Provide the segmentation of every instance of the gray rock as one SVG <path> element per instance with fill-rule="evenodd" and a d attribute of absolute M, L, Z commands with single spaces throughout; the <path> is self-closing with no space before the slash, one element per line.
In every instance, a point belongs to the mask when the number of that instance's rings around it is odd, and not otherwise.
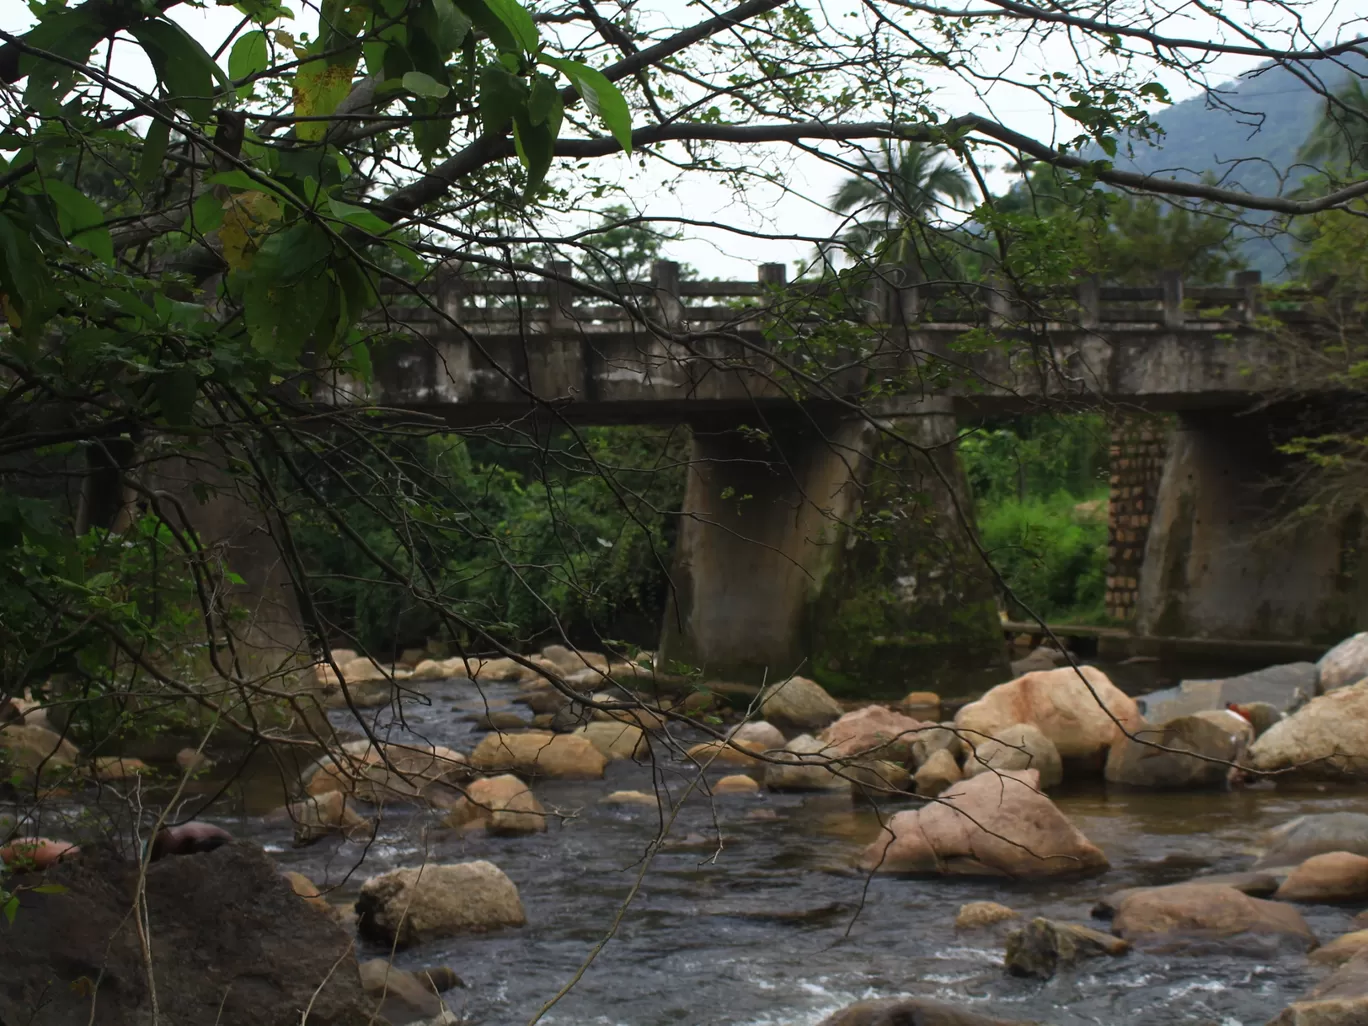
<path fill-rule="evenodd" d="M 1300 816 L 1269 831 L 1263 837 L 1265 851 L 1255 865 L 1255 869 L 1297 865 L 1313 855 L 1341 851 L 1368 856 L 1368 813 L 1348 812 L 1334 812 Z"/>
<path fill-rule="evenodd" d="M 1227 763 L 1233 762 L 1243 752 L 1241 741 L 1210 721 L 1194 715 L 1180 717 L 1157 728 L 1148 728 L 1135 732 L 1135 737 L 1120 740 L 1112 746 L 1106 766 L 1106 780 L 1131 787 L 1155 789 L 1198 789 L 1224 786 L 1231 768 Z"/>
<path fill-rule="evenodd" d="M 1317 664 L 1320 675 L 1320 691 L 1326 692 L 1355 683 L 1368 676 L 1368 632 L 1360 632 L 1341 642 L 1324 655 Z"/>
<path fill-rule="evenodd" d="M 1136 700 L 1148 722 L 1160 723 L 1208 709 L 1221 709 L 1231 702 L 1243 705 L 1258 702 L 1268 703 L 1284 713 L 1300 701 L 1318 693 L 1319 671 L 1314 663 L 1301 662 L 1273 666 L 1239 676 L 1221 679 L 1183 681 L 1178 687 L 1150 693 Z"/>
<path fill-rule="evenodd" d="M 820 685 L 810 679 L 796 676 L 765 687 L 758 700 L 758 709 L 763 718 L 779 726 L 800 730 L 815 730 L 826 726 L 841 717 L 844 710 Z"/>
<path fill-rule="evenodd" d="M 1228 886 L 1252 897 L 1262 898 L 1272 896 L 1278 889 L 1282 880 L 1277 873 L 1252 871 L 1243 873 L 1217 874 L 1197 877 L 1188 882 L 1196 884 L 1211 884 Z M 1091 915 L 1096 918 L 1111 919 L 1120 905 L 1127 897 L 1151 888 L 1134 887 L 1119 890 L 1106 895 L 1097 901 L 1091 909 Z"/>
<path fill-rule="evenodd" d="M 1080 925 L 1059 922 L 1037 917 L 1021 928 L 1010 932 L 1006 940 L 1005 967 L 1014 975 L 1050 978 L 1059 969 L 1073 965 L 1084 959 L 1106 955 L 1119 956 L 1130 949 L 1129 941 Z"/>

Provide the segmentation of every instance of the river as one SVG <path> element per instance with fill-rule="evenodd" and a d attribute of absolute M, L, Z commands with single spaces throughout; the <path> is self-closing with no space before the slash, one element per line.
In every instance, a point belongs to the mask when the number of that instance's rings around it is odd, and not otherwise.
<path fill-rule="evenodd" d="M 1198 874 L 1246 869 L 1261 831 L 1302 813 L 1368 808 L 1368 795 L 1343 790 L 1117 793 L 1092 784 L 1057 792 L 1056 802 L 1113 863 L 1103 876 L 1036 884 L 960 879 L 865 878 L 852 869 L 853 860 L 878 829 L 877 813 L 844 797 L 783 794 L 709 800 L 695 792 L 683 808 L 613 937 L 577 985 L 541 1021 L 562 1026 L 808 1026 L 855 999 L 915 994 L 975 1005 L 1000 1016 L 1051 1024 L 1260 1026 L 1319 977 L 1303 955 L 1157 955 L 1140 953 L 1088 962 L 1045 983 L 1005 975 L 1000 937 L 991 931 L 957 932 L 952 924 L 961 903 L 988 898 L 1032 915 L 1085 922 L 1097 897 L 1121 887 L 1182 881 Z M 498 838 L 441 829 L 436 819 L 411 807 L 387 810 L 374 843 L 327 841 L 302 850 L 291 847 L 289 822 L 261 816 L 280 791 L 260 779 L 215 819 L 265 846 L 283 865 L 315 880 L 336 904 L 350 900 L 366 876 L 428 860 L 490 859 L 518 885 L 528 918 L 526 927 L 429 943 L 398 954 L 400 968 L 447 963 L 469 984 L 447 998 L 475 1023 L 524 1024 L 566 984 L 612 925 L 662 824 L 653 808 L 601 806 L 597 799 L 617 789 L 655 790 L 679 799 L 695 776 L 685 765 L 641 766 L 619 760 L 601 782 L 539 782 L 534 789 L 546 807 L 562 816 L 543 835 Z M 486 686 L 482 698 L 467 680 L 422 685 L 431 703 L 404 704 L 404 730 L 389 707 L 370 711 L 381 737 L 443 744 L 468 752 L 479 739 L 467 715 L 509 702 L 513 687 Z M 1323 942 L 1347 930 L 1353 910 L 1310 905 L 1304 915 Z M 388 954 L 363 946 L 361 958 Z"/>

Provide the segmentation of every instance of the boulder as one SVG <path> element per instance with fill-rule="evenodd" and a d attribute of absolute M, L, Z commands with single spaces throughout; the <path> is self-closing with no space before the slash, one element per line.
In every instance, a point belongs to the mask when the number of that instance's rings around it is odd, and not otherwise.
<path fill-rule="evenodd" d="M 1312 961 L 1325 965 L 1338 966 L 1364 952 L 1368 952 L 1368 929 L 1361 929 L 1343 935 L 1314 950 L 1309 956 Z"/>
<path fill-rule="evenodd" d="M 1210 723 L 1225 733 L 1243 747 L 1253 742 L 1258 732 L 1252 720 L 1241 713 L 1228 709 L 1204 710 L 1193 714 L 1193 718 Z M 1272 708 L 1261 703 L 1262 708 Z"/>
<path fill-rule="evenodd" d="M 541 650 L 540 656 L 555 666 L 563 674 L 573 674 L 589 669 L 598 670 L 600 678 L 609 670 L 610 660 L 602 653 L 572 649 L 560 644 L 549 644 Z"/>
<path fill-rule="evenodd" d="M 507 774 L 473 781 L 466 786 L 464 795 L 444 818 L 444 825 L 461 828 L 482 824 L 490 834 L 513 835 L 540 832 L 546 830 L 546 811 L 526 784 L 516 776 Z"/>
<path fill-rule="evenodd" d="M 761 751 L 782 749 L 786 743 L 786 739 L 783 733 L 776 727 L 764 720 L 742 723 L 731 732 L 730 737 L 733 741 L 751 742 L 762 746 Z"/>
<path fill-rule="evenodd" d="M 29 837 L 9 841 L 0 848 L 0 864 L 17 873 L 27 871 L 42 872 L 59 862 L 79 855 L 80 849 L 72 843 L 41 837 Z"/>
<path fill-rule="evenodd" d="M 1200 711 L 1225 709 L 1228 704 L 1268 703 L 1280 711 L 1287 711 L 1299 702 L 1318 693 L 1318 670 L 1314 664 L 1302 662 L 1274 666 L 1230 678 L 1183 681 L 1178 687 L 1141 696 L 1137 701 L 1145 718 L 1151 722 L 1162 723 L 1180 716 L 1192 715 Z"/>
<path fill-rule="evenodd" d="M 955 924 L 956 929 L 976 929 L 1020 918 L 1020 913 L 1008 907 L 992 901 L 977 901 L 963 904 L 957 913 Z"/>
<path fill-rule="evenodd" d="M 0 728 L 0 769 L 8 767 L 22 771 L 26 776 L 38 773 L 55 774 L 73 767 L 81 756 L 75 745 L 45 727 L 14 723 Z"/>
<path fill-rule="evenodd" d="M 1135 944 L 1167 950 L 1209 946 L 1221 948 L 1255 946 L 1261 949 L 1289 947 L 1303 952 L 1315 947 L 1317 942 L 1299 912 L 1288 904 L 1251 897 L 1233 888 L 1217 884 L 1186 883 L 1170 886 L 1140 889 L 1126 896 L 1116 909 L 1112 925 L 1113 932 Z"/>
<path fill-rule="evenodd" d="M 1240 873 L 1219 874 L 1197 877 L 1187 882 L 1195 884 L 1228 886 L 1253 897 L 1270 897 L 1276 892 L 1282 881 L 1277 875 L 1252 871 Z M 1095 903 L 1091 910 L 1093 917 L 1111 920 L 1122 901 L 1131 895 L 1151 888 L 1143 887 L 1133 887 L 1118 890 L 1104 896 Z"/>
<path fill-rule="evenodd" d="M 509 681 L 524 681 L 542 679 L 536 669 L 527 666 L 510 657 L 489 658 L 455 657 L 445 661 L 445 668 L 449 677 L 464 677 L 479 683 Z M 529 658 L 529 662 L 539 662 Z"/>
<path fill-rule="evenodd" d="M 937 802 L 893 815 L 884 833 L 866 848 L 860 863 L 862 869 L 886 872 L 955 875 L 988 875 L 1028 878 L 1080 873 L 1108 867 L 1107 859 L 1038 789 L 1039 774 L 1034 769 L 980 775 L 950 787 Z"/>
<path fill-rule="evenodd" d="M 286 812 L 294 825 L 294 842 L 296 846 L 305 846 L 333 834 L 341 834 L 350 838 L 361 837 L 371 832 L 372 824 L 353 809 L 347 796 L 340 792 L 335 791 L 291 803 Z"/>
<path fill-rule="evenodd" d="M 650 752 L 644 731 L 637 725 L 615 721 L 595 721 L 575 730 L 574 734 L 583 736 L 610 761 L 620 759 L 645 759 Z"/>
<path fill-rule="evenodd" d="M 764 784 L 769 790 L 794 791 L 849 790 L 851 781 L 832 770 L 831 763 L 835 755 L 825 743 L 807 734 L 802 734 L 788 742 L 783 751 L 770 755 L 775 761 L 766 763 L 764 769 Z M 840 767 L 841 773 L 846 773 L 845 767 Z"/>
<path fill-rule="evenodd" d="M 91 760 L 91 774 L 97 780 L 104 782 L 116 782 L 152 773 L 152 769 L 140 759 L 116 756 L 100 756 Z"/>
<path fill-rule="evenodd" d="M 760 785 L 752 778 L 744 774 L 735 774 L 723 777 L 712 786 L 712 794 L 717 795 L 731 795 L 735 794 L 748 795 L 759 795 Z"/>
<path fill-rule="evenodd" d="M 419 680 L 434 680 L 445 679 L 451 676 L 447 670 L 446 661 L 428 658 L 420 661 L 413 667 L 413 678 Z"/>
<path fill-rule="evenodd" d="M 755 754 L 764 751 L 758 742 L 732 740 L 728 741 L 712 740 L 691 746 L 686 753 L 686 758 L 692 762 L 702 766 L 725 766 L 747 768 L 760 768 L 765 765 L 764 761 L 755 758 Z"/>
<path fill-rule="evenodd" d="M 800 730 L 818 730 L 838 719 L 843 711 L 839 703 L 814 681 L 799 675 L 766 687 L 759 696 L 758 708 L 763 718 L 784 728 Z"/>
<path fill-rule="evenodd" d="M 842 1009 L 822 1021 L 818 1026 L 1033 1026 L 1018 1020 L 999 1019 L 968 1008 L 963 1003 L 949 1004 L 922 998 L 898 998 L 860 1002 Z"/>
<path fill-rule="evenodd" d="M 1338 851 L 1312 856 L 1293 869 L 1283 882 L 1274 896 L 1279 900 L 1299 902 L 1326 903 L 1358 901 L 1368 899 L 1368 857 L 1344 851 Z"/>
<path fill-rule="evenodd" d="M 178 767 L 184 772 L 192 774 L 210 771 L 214 766 L 214 761 L 196 749 L 187 747 L 178 752 L 175 760 Z"/>
<path fill-rule="evenodd" d="M 1303 779 L 1368 780 L 1368 680 L 1338 689 L 1316 698 L 1270 728 L 1249 747 L 1248 765 L 1259 771 L 1289 771 L 1287 775 Z"/>
<path fill-rule="evenodd" d="M 397 801 L 426 801 L 444 805 L 455 799 L 448 787 L 471 776 L 469 761 L 464 754 L 443 746 L 386 744 L 377 749 L 364 742 L 347 744 L 339 757 L 326 756 L 308 778 L 306 788 L 308 794 L 316 796 L 338 792 L 366 802 L 378 804 Z"/>
<path fill-rule="evenodd" d="M 1071 966 L 1087 958 L 1122 955 L 1130 949 L 1129 941 L 1080 925 L 1053 921 L 1039 916 L 1021 928 L 1012 931 L 1007 935 L 1004 965 L 1013 975 L 1051 978 L 1060 968 Z"/>
<path fill-rule="evenodd" d="M 518 730 L 528 727 L 529 722 L 516 712 L 506 709 L 496 709 L 484 713 L 474 714 L 469 718 L 476 729 L 489 731 Z"/>
<path fill-rule="evenodd" d="M 490 733 L 483 738 L 470 757 L 471 764 L 483 772 L 513 772 L 525 775 L 564 779 L 601 779 L 608 760 L 590 740 L 582 735 L 556 734 L 540 731 L 529 731 L 521 734 Z"/>
<path fill-rule="evenodd" d="M 1229 777 L 1231 766 L 1243 753 L 1244 742 L 1225 727 L 1200 716 L 1182 716 L 1157 728 L 1143 727 L 1135 731 L 1133 737 L 1120 737 L 1113 745 L 1105 767 L 1105 777 L 1110 782 L 1138 788 L 1178 790 L 1223 787 Z M 1234 714 L 1224 714 L 1238 721 Z"/>
<path fill-rule="evenodd" d="M 137 903 L 141 863 L 112 852 L 93 851 L 53 867 L 40 881 L 61 888 L 50 892 L 22 890 L 14 929 L 0 929 L 0 965 L 4 966 L 0 1000 L 0 1021 L 43 1026 L 95 1022 L 102 1026 L 140 1026 L 154 1021 L 154 1007 L 161 1023 L 246 1026 L 365 1026 L 372 1021 L 361 987 L 351 938 L 324 911 L 297 898 L 273 861 L 256 847 L 234 842 L 202 854 L 152 862 L 146 870 L 144 920 L 128 914 Z M 145 936 L 156 971 L 155 1003 L 148 987 L 142 940 Z M 92 1011 L 92 981 L 99 979 L 97 1010 Z"/>
<path fill-rule="evenodd" d="M 963 778 L 962 770 L 949 749 L 938 749 L 918 769 L 913 777 L 916 793 L 924 797 L 936 797 Z"/>
<path fill-rule="evenodd" d="M 970 777 L 989 771 L 1036 769 L 1040 775 L 1040 786 L 1047 789 L 1060 784 L 1063 779 L 1062 761 L 1058 749 L 1041 730 L 1028 722 L 1001 728 L 993 737 L 979 740 L 965 762 L 965 774 Z"/>
<path fill-rule="evenodd" d="M 629 697 L 620 692 L 613 693 L 601 692 L 593 695 L 592 700 L 597 703 L 618 708 L 592 708 L 590 716 L 596 721 L 621 722 L 631 724 L 649 730 L 662 730 L 669 720 L 658 711 L 635 699 Z"/>
<path fill-rule="evenodd" d="M 660 803 L 657 796 L 636 790 L 619 790 L 611 793 L 599 799 L 598 803 L 606 805 L 617 805 L 640 806 L 654 808 L 658 808 Z"/>
<path fill-rule="evenodd" d="M 1368 813 L 1348 812 L 1305 814 L 1266 832 L 1260 840 L 1264 850 L 1255 867 L 1262 868 L 1297 865 L 1314 855 L 1332 852 L 1349 852 L 1368 857 Z"/>
<path fill-rule="evenodd" d="M 1368 632 L 1360 632 L 1342 641 L 1327 652 L 1317 663 L 1319 690 L 1323 693 L 1356 683 L 1368 676 Z"/>
<path fill-rule="evenodd" d="M 1347 961 L 1302 998 L 1291 1004 L 1269 1022 L 1267 1026 L 1361 1026 L 1368 1021 L 1368 953 L 1360 953 Z"/>
<path fill-rule="evenodd" d="M 911 775 L 903 764 L 884 760 L 865 760 L 848 765 L 843 771 L 857 794 L 877 800 L 888 796 L 892 793 L 909 793 L 912 783 Z"/>
<path fill-rule="evenodd" d="M 828 744 L 839 755 L 849 757 L 865 754 L 895 762 L 903 762 L 911 757 L 912 746 L 920 730 L 929 725 L 879 705 L 870 705 L 844 714 L 818 734 L 818 738 Z"/>
<path fill-rule="evenodd" d="M 947 750 L 956 763 L 966 755 L 970 747 L 969 743 L 962 737 L 951 721 L 936 725 L 928 725 L 919 733 L 912 746 L 912 760 L 914 765 L 919 767 L 925 764 L 936 751 Z"/>
<path fill-rule="evenodd" d="M 516 886 L 497 866 L 483 860 L 456 864 L 435 864 L 396 870 L 365 880 L 357 900 L 358 927 L 364 936 L 379 943 L 403 948 L 422 941 L 525 924 L 526 918 Z"/>
<path fill-rule="evenodd" d="M 571 704 L 571 699 L 561 692 L 547 686 L 543 686 L 530 689 L 520 694 L 514 701 L 525 705 L 536 715 L 549 715 L 557 713 Z"/>
<path fill-rule="evenodd" d="M 395 969 L 387 959 L 377 958 L 362 963 L 358 966 L 362 988 L 377 1014 L 393 1026 L 402 1026 L 419 1020 L 428 1021 L 442 1014 L 444 1006 L 429 975 Z"/>
<path fill-rule="evenodd" d="M 987 737 L 997 736 L 998 732 L 1017 723 L 1034 724 L 1053 742 L 1062 759 L 1087 762 L 1101 769 L 1112 742 L 1121 734 L 1117 721 L 1130 730 L 1142 723 L 1134 701 L 1113 685 L 1102 671 L 1090 665 L 1030 673 L 989 690 L 982 699 L 963 707 L 955 717 L 955 725 L 964 732 L 975 731 Z"/>
<path fill-rule="evenodd" d="M 300 873 L 291 871 L 287 871 L 282 874 L 289 884 L 293 892 L 305 901 L 316 907 L 326 911 L 330 907 L 312 880 Z"/>
<path fill-rule="evenodd" d="M 366 681 L 351 681 L 349 677 L 345 692 L 340 685 L 332 684 L 323 689 L 323 704 L 326 709 L 372 708 L 388 705 L 399 697 L 399 691 L 390 680 L 382 678 Z"/>
<path fill-rule="evenodd" d="M 941 699 L 937 693 L 928 691 L 914 691 L 909 693 L 898 703 L 897 708 L 906 715 L 920 720 L 924 722 L 935 722 L 940 719 Z"/>

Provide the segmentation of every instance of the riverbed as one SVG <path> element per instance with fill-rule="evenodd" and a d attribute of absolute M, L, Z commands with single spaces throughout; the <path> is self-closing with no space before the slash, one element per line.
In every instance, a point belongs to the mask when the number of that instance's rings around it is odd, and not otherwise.
<path fill-rule="evenodd" d="M 1035 884 L 985 880 L 865 878 L 851 866 L 895 804 L 876 810 L 841 796 L 784 794 L 710 799 L 696 788 L 693 769 L 663 757 L 653 766 L 614 761 L 602 782 L 538 782 L 533 789 L 554 817 L 546 833 L 527 837 L 498 837 L 441 829 L 438 817 L 411 807 L 386 808 L 378 837 L 369 844 L 335 840 L 293 849 L 289 821 L 262 817 L 279 787 L 262 777 L 212 817 L 267 848 L 283 865 L 316 880 L 335 904 L 350 902 L 365 877 L 428 861 L 492 860 L 520 889 L 529 922 L 521 928 L 430 943 L 397 954 L 399 967 L 449 964 L 469 985 L 447 998 L 474 1023 L 525 1024 L 572 979 L 621 914 L 615 933 L 574 987 L 541 1021 L 562 1026 L 665 1026 L 678 1023 L 735 1026 L 807 1026 L 854 1000 L 916 994 L 976 1006 L 1004 1017 L 1052 1024 L 1260 1026 L 1323 974 L 1299 954 L 1129 955 L 1090 962 L 1044 983 L 1005 975 L 1000 932 L 956 932 L 955 914 L 964 901 L 996 900 L 1030 916 L 1085 922 L 1097 897 L 1122 887 L 1183 881 L 1197 875 L 1246 869 L 1261 831 L 1303 813 L 1368 809 L 1368 794 L 1343 790 L 1269 790 L 1168 794 L 1106 791 L 1098 784 L 1053 793 L 1058 806 L 1108 855 L 1113 869 L 1098 877 Z M 466 717 L 489 708 L 512 708 L 513 688 L 448 681 L 422 685 L 428 701 L 403 704 L 403 726 L 390 708 L 369 711 L 380 737 L 471 750 L 480 735 Z M 664 843 L 643 874 L 643 860 L 662 830 L 662 813 L 650 808 L 600 805 L 597 799 L 618 789 L 658 791 L 669 807 L 685 799 Z M 1355 908 L 1303 906 L 1306 920 L 1323 942 L 1348 930 Z M 340 729 L 350 726 L 346 712 L 333 715 Z M 362 958 L 389 954 L 363 945 Z"/>

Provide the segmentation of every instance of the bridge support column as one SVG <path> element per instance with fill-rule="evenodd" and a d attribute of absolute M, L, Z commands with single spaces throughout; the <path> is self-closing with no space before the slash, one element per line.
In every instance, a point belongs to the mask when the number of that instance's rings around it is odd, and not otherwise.
<path fill-rule="evenodd" d="M 1364 518 L 1360 511 L 1339 518 L 1291 519 L 1288 500 L 1289 460 L 1278 452 L 1280 441 L 1316 430 L 1299 423 L 1296 411 L 1235 415 L 1227 411 L 1182 415 L 1170 440 L 1139 581 L 1136 631 L 1145 635 L 1253 640 L 1334 641 L 1368 625 L 1368 580 L 1360 579 L 1359 566 L 1365 542 Z"/>
<path fill-rule="evenodd" d="M 759 681 L 801 673 L 849 695 L 894 695 L 918 686 L 965 690 L 964 670 L 1005 670 L 1001 630 L 989 580 L 971 545 L 960 514 L 973 515 L 953 445 L 955 423 L 947 409 L 888 422 L 887 427 L 913 444 L 901 443 L 867 422 L 832 420 L 817 424 L 793 418 L 765 425 L 766 435 L 733 427 L 697 426 L 662 641 L 665 659 L 701 667 L 708 676 Z"/>
<path fill-rule="evenodd" d="M 1167 419 L 1156 414 L 1120 415 L 1111 428 L 1108 516 L 1108 554 L 1105 599 L 1106 612 L 1117 621 L 1129 624 L 1134 618 L 1145 549 L 1164 462 L 1164 457 L 1170 425 Z"/>

